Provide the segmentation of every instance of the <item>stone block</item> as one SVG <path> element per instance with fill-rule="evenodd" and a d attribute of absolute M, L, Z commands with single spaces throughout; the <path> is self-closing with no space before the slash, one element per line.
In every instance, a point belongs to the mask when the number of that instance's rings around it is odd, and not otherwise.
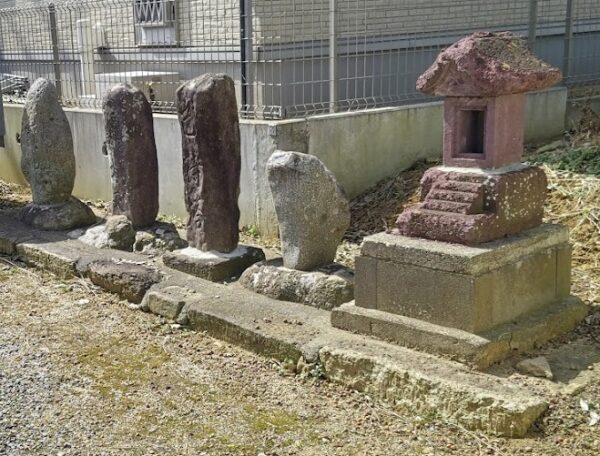
<path fill-rule="evenodd" d="M 441 167 L 429 169 L 421 181 L 423 202 L 410 208 L 400 215 L 397 222 L 399 233 L 403 235 L 470 245 L 475 245 L 513 235 L 538 226 L 542 223 L 547 189 L 547 179 L 543 170 L 538 167 L 517 164 L 500 170 L 492 171 L 474 170 L 470 168 L 457 168 Z M 485 200 L 483 206 L 477 207 L 478 198 L 481 194 Z"/>
<path fill-rule="evenodd" d="M 214 251 L 205 252 L 191 247 L 173 252 L 169 252 L 163 255 L 163 263 L 170 268 L 177 270 L 208 280 L 216 282 L 223 281 L 242 274 L 246 269 L 255 263 L 265 260 L 265 256 L 263 251 L 255 247 L 239 245 L 235 250 L 229 253 L 225 253 Z"/>
<path fill-rule="evenodd" d="M 354 274 L 342 266 L 334 263 L 311 271 L 300 271 L 284 267 L 281 258 L 267 262 L 256 264 L 247 269 L 240 278 L 240 283 L 246 288 L 258 293 L 280 300 L 300 303 L 319 308 L 329 310 L 354 299 Z"/>
<path fill-rule="evenodd" d="M 377 260 L 364 256 L 358 256 L 355 260 L 355 274 L 361 276 L 361 286 L 357 289 L 355 289 L 355 296 L 357 300 L 361 302 L 364 307 L 371 307 L 375 305 L 377 301 Z"/>
<path fill-rule="evenodd" d="M 151 286 L 160 281 L 161 277 L 159 272 L 152 268 L 133 263 L 119 262 L 119 263 L 109 260 L 98 260 L 89 264 L 89 277 L 92 282 L 106 290 L 117 294 L 121 297 L 131 302 L 138 304 L 142 302 L 144 296 Z"/>
<path fill-rule="evenodd" d="M 514 320 L 520 316 L 542 308 L 566 297 L 564 283 L 570 282 L 569 270 L 564 265 L 570 263 L 567 231 L 561 227 L 547 225 L 514 237 L 475 247 L 420 240 L 385 234 L 375 235 L 364 240 L 361 257 L 357 259 L 356 282 L 356 306 L 368 308 L 422 320 L 435 324 L 477 333 Z M 558 267 L 560 255 L 562 268 Z"/>
<path fill-rule="evenodd" d="M 170 320 L 175 321 L 179 315 L 185 304 L 185 295 L 179 296 L 169 293 L 154 291 L 149 291 L 145 296 L 141 304 L 141 306 L 144 310 L 164 317 Z"/>
<path fill-rule="evenodd" d="M 32 227 L 39 229 L 53 231 L 63 231 L 90 225 L 96 222 L 96 216 L 90 207 L 73 196 L 65 202 L 54 204 L 38 204 L 34 203 L 27 206 L 21 211 L 21 220 Z"/>

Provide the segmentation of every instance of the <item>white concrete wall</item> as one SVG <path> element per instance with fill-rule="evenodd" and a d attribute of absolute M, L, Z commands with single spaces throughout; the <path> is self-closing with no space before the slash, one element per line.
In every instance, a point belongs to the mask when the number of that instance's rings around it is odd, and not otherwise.
<path fill-rule="evenodd" d="M 440 157 L 442 146 L 442 107 L 440 102 L 417 105 L 328 115 L 284 121 L 261 121 L 241 120 L 242 158 L 241 191 L 240 197 L 241 225 L 254 225 L 265 233 L 275 233 L 276 220 L 265 171 L 266 161 L 275 150 L 293 150 L 312 154 L 322 159 L 337 177 L 349 196 L 353 197 L 379 181 L 410 166 L 419 159 Z M 101 111 L 67 109 L 66 113 L 72 127 L 77 161 L 77 176 L 74 193 L 81 198 L 92 200 L 111 200 L 111 192 L 108 159 L 102 155 L 104 132 Z M 159 158 L 160 200 L 160 213 L 185 217 L 182 175 L 181 142 L 179 125 L 175 115 L 155 115 L 155 133 Z M 526 118 L 526 141 L 535 142 L 555 137 L 563 133 L 567 91 L 563 87 L 528 95 Z M 0 178 L 12 182 L 25 183 L 20 171 L 20 146 L 16 139 L 20 127 L 23 107 L 19 105 L 5 105 L 6 123 L 6 148 L 0 148 Z"/>

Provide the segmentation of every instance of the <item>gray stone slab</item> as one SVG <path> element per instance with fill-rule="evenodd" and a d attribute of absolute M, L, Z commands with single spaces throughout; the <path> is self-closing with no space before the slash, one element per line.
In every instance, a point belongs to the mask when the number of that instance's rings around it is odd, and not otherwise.
<path fill-rule="evenodd" d="M 570 283 L 570 246 L 564 239 L 565 230 L 547 226 L 540 231 L 534 230 L 504 241 L 489 244 L 483 249 L 429 241 L 410 240 L 411 244 L 405 249 L 404 242 L 407 238 L 390 235 L 377 235 L 379 239 L 386 239 L 386 244 L 378 244 L 375 252 L 363 247 L 363 252 L 378 254 L 378 258 L 364 254 L 357 259 L 356 280 L 356 306 L 375 309 L 475 333 L 489 330 L 497 325 L 513 321 L 520 316 L 543 308 L 567 297 Z M 451 268 L 451 261 L 456 261 L 460 267 Z M 401 253 L 395 256 L 393 250 Z"/>
<path fill-rule="evenodd" d="M 509 262 L 528 255 L 536 251 L 569 242 L 568 228 L 560 225 L 546 224 L 505 239 L 484 244 L 474 247 L 455 244 L 401 236 L 387 233 L 381 233 L 365 238 L 362 247 L 362 255 L 373 258 L 401 263 L 406 263 L 439 270 L 464 274 L 481 274 L 500 267 Z"/>
<path fill-rule="evenodd" d="M 496 377 L 479 374 L 460 364 L 373 339 L 369 339 L 333 328 L 328 323 L 329 312 L 293 303 L 282 303 L 258 295 L 234 291 L 230 293 L 216 292 L 215 296 L 202 298 L 186 304 L 182 313 L 191 327 L 206 331 L 213 336 L 242 346 L 253 351 L 282 360 L 288 358 L 295 360 L 301 355 L 312 361 L 318 359 L 322 364 L 327 378 L 359 390 L 392 400 L 414 411 L 433 410 L 469 428 L 486 427 L 488 432 L 515 436 L 524 435 L 531 424 L 547 408 L 544 402 L 521 389 L 507 384 Z"/>
<path fill-rule="evenodd" d="M 498 326 L 491 331 L 478 334 L 438 325 L 416 319 L 371 309 L 366 309 L 356 306 L 352 303 L 346 304 L 332 311 L 331 320 L 333 326 L 356 333 L 368 335 L 409 347 L 435 354 L 447 355 L 459 361 L 480 369 L 484 369 L 516 353 L 529 350 L 574 329 L 587 315 L 588 307 L 573 296 L 541 310 L 532 313 L 513 323 Z"/>
<path fill-rule="evenodd" d="M 255 247 L 239 245 L 235 250 L 229 253 L 224 253 L 213 251 L 205 252 L 191 247 L 185 249 L 167 253 L 163 255 L 163 262 L 166 266 L 195 276 L 204 279 L 216 282 L 223 281 L 240 275 L 249 267 L 253 264 L 265 260 L 264 252 L 260 249 Z"/>
<path fill-rule="evenodd" d="M 354 273 L 343 266 L 334 263 L 311 271 L 300 271 L 284 267 L 282 259 L 276 259 L 271 261 L 254 264 L 245 271 L 240 278 L 239 283 L 248 289 L 272 298 L 280 300 L 300 303 L 319 308 L 329 310 L 354 299 Z"/>

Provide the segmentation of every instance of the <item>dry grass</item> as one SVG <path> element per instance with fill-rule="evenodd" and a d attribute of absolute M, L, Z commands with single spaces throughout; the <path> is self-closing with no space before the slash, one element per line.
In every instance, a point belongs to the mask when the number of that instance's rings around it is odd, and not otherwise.
<path fill-rule="evenodd" d="M 589 303 L 600 304 L 600 178 L 593 176 L 573 173 L 568 171 L 556 170 L 548 166 L 544 166 L 549 182 L 550 191 L 546 207 L 546 218 L 548 222 L 564 224 L 570 228 L 573 247 L 573 284 L 574 292 Z"/>

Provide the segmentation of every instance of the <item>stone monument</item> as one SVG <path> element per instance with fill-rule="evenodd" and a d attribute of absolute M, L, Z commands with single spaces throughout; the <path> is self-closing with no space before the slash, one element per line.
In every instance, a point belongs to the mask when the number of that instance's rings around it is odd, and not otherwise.
<path fill-rule="evenodd" d="M 337 249 L 350 223 L 349 202 L 334 176 L 317 157 L 297 152 L 277 151 L 268 159 L 267 172 L 279 224 L 283 259 L 257 264 L 245 271 L 240 280 L 245 287 L 277 299 L 302 303 L 321 308 L 330 309 L 353 299 L 353 274 L 334 261 Z"/>
<path fill-rule="evenodd" d="M 96 220 L 94 213 L 87 205 L 71 195 L 74 186 L 76 166 L 71 130 L 66 116 L 59 102 L 54 84 L 45 79 L 38 79 L 32 85 L 27 94 L 22 122 L 21 139 L 21 147 L 22 151 L 21 166 L 24 175 L 31 187 L 33 203 L 24 208 L 21 217 L 24 222 L 36 228 L 47 230 L 66 230 L 93 224 Z"/>
<path fill-rule="evenodd" d="M 233 79 L 223 74 L 205 74 L 180 86 L 177 91 L 178 112 L 182 133 L 185 202 L 189 217 L 187 227 L 187 238 L 190 248 L 163 255 L 163 262 L 168 266 L 209 280 L 220 281 L 239 274 L 253 263 L 264 260 L 264 254 L 260 249 L 238 245 L 240 212 L 238 206 L 241 163 L 238 110 Z"/>
<path fill-rule="evenodd" d="M 153 225 L 159 210 L 158 195 L 158 164 L 153 125 L 152 109 L 143 92 L 127 84 L 118 84 L 106 93 L 103 100 L 103 108 L 107 150 L 110 161 L 113 196 L 112 211 L 114 215 L 125 215 L 131 222 L 134 228 L 141 228 Z"/>
<path fill-rule="evenodd" d="M 525 92 L 552 86 L 561 79 L 560 71 L 534 57 L 520 38 L 506 33 L 477 33 L 458 42 L 441 53 L 432 67 L 419 78 L 417 85 L 422 92 L 445 97 L 443 166 L 426 171 L 422 181 L 422 202 L 399 215 L 396 232 L 380 234 L 366 238 L 356 262 L 356 300 L 332 313 L 333 326 L 376 336 L 427 351 L 449 354 L 483 368 L 510 355 L 514 350 L 527 350 L 575 327 L 587 312 L 586 306 L 570 295 L 571 250 L 566 226 L 542 225 L 543 209 L 546 196 L 546 178 L 542 169 L 522 163 Z"/>

